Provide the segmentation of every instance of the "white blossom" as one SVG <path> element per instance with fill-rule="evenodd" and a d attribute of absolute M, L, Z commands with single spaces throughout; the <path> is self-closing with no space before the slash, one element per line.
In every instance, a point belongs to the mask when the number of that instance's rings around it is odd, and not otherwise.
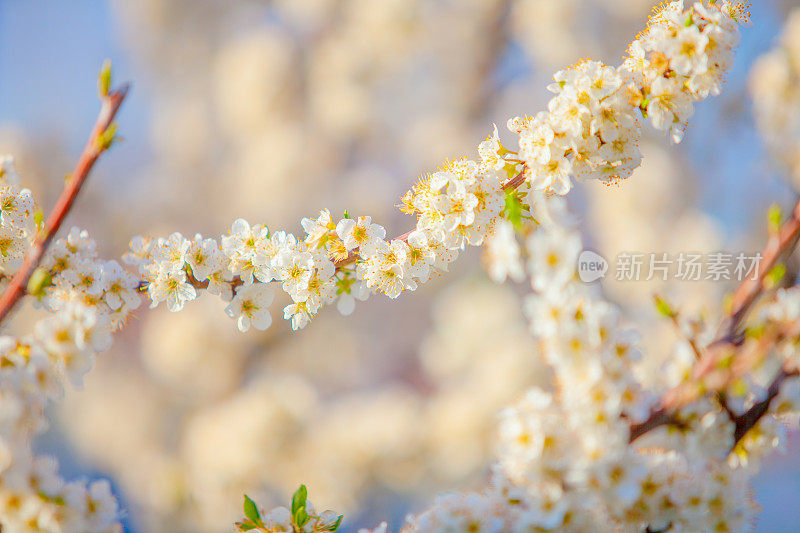
<path fill-rule="evenodd" d="M 234 297 L 225 310 L 228 315 L 236 321 L 238 329 L 242 332 L 248 331 L 251 326 L 260 331 L 267 330 L 273 321 L 268 307 L 274 299 L 274 293 L 267 285 L 260 283 L 251 283 L 238 288 Z"/>

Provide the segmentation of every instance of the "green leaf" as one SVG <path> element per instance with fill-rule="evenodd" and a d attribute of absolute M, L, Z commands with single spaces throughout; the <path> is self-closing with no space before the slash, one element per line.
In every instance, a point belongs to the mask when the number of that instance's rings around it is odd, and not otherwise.
<path fill-rule="evenodd" d="M 105 97 L 109 95 L 110 90 L 112 75 L 112 65 L 110 60 L 106 59 L 103 64 L 100 72 L 98 76 L 98 92 L 101 97 Z"/>
<path fill-rule="evenodd" d="M 349 210 L 345 210 L 343 216 L 344 219 L 349 219 L 350 217 Z"/>
<path fill-rule="evenodd" d="M 783 278 L 786 273 L 786 268 L 784 264 L 778 262 L 767 274 L 765 280 L 767 287 L 771 288 L 777 286 Z"/>
<path fill-rule="evenodd" d="M 769 208 L 767 214 L 768 229 L 771 234 L 775 234 L 779 231 L 783 217 L 783 213 L 781 207 L 777 204 L 772 204 Z"/>
<path fill-rule="evenodd" d="M 98 149 L 102 151 L 106 150 L 111 147 L 113 143 L 120 139 L 116 136 L 118 126 L 117 126 L 116 122 L 112 122 L 106 129 L 106 130 L 99 134 L 97 138 L 97 145 Z"/>
<path fill-rule="evenodd" d="M 337 292 L 336 293 L 337 295 L 344 294 L 351 294 L 352 287 L 356 281 L 354 278 L 349 277 L 345 276 L 345 277 L 336 281 Z"/>
<path fill-rule="evenodd" d="M 293 514 L 294 524 L 299 527 L 303 527 L 309 520 L 309 516 L 306 511 L 305 507 L 302 507 L 297 510 L 297 512 Z"/>
<path fill-rule="evenodd" d="M 244 499 L 243 510 L 244 514 L 249 520 L 255 524 L 259 524 L 261 520 L 260 514 L 256 505 L 254 501 L 246 495 L 244 495 Z"/>
<path fill-rule="evenodd" d="M 508 191 L 506 194 L 505 207 L 503 215 L 513 225 L 516 230 L 522 230 L 523 210 L 523 206 L 516 191 Z"/>
<path fill-rule="evenodd" d="M 675 312 L 667 301 L 658 295 L 654 295 L 654 301 L 657 312 L 663 316 L 670 318 L 675 317 Z"/>
<path fill-rule="evenodd" d="M 236 523 L 236 524 L 240 531 L 249 531 L 255 529 L 256 529 L 257 526 L 251 523 L 247 522 L 238 522 L 240 523 Z"/>
<path fill-rule="evenodd" d="M 303 509 L 304 511 L 306 505 L 307 499 L 307 489 L 305 485 L 301 485 L 294 494 L 292 499 L 292 503 L 291 510 L 293 516 L 295 516 L 299 510 Z"/>

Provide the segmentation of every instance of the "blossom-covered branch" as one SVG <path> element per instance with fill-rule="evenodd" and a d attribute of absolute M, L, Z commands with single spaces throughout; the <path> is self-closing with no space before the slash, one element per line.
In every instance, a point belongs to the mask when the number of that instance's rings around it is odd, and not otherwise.
<path fill-rule="evenodd" d="M 544 111 L 532 116 L 511 118 L 506 126 L 517 136 L 517 152 L 502 145 L 497 128 L 478 147 L 479 160 L 456 159 L 420 179 L 403 197 L 399 207 L 405 213 L 418 215 L 414 231 L 386 241 L 386 230 L 367 216 L 335 218 L 326 208 L 315 217 L 302 219 L 305 238 L 238 219 L 219 240 L 197 235 L 191 240 L 176 232 L 166 238 L 135 237 L 124 259 L 138 270 L 153 307 L 164 301 L 170 310 L 178 311 L 204 289 L 230 303 L 226 310 L 243 332 L 253 326 L 264 330 L 273 322 L 268 308 L 275 296 L 267 284 L 279 285 L 293 301 L 282 310 L 294 330 L 304 327 L 324 306 L 336 302 L 341 312 L 349 315 L 356 302 L 377 291 L 393 299 L 444 271 L 465 247 L 503 241 L 505 221 L 517 226 L 531 216 L 533 192 L 562 195 L 570 191 L 576 179 L 596 179 L 607 184 L 626 179 L 640 164 L 641 119 L 647 120 L 657 129 L 669 132 L 674 143 L 681 140 L 695 103 L 720 92 L 738 40 L 738 24 L 748 16 L 742 6 L 728 2 L 696 3 L 686 10 L 681 3 L 670 3 L 654 13 L 647 29 L 633 42 L 621 67 L 612 67 L 587 59 L 557 73 L 548 89 L 555 94 Z M 501 244 L 487 247 L 490 255 L 504 252 Z"/>
<path fill-rule="evenodd" d="M 64 188 L 42 227 L 38 229 L 36 237 L 26 255 L 23 263 L 16 272 L 0 298 L 0 324 L 4 321 L 20 299 L 25 295 L 31 277 L 43 258 L 45 253 L 61 227 L 97 160 L 110 146 L 114 139 L 116 128 L 114 120 L 128 92 L 127 84 L 113 91 L 109 91 L 110 75 L 110 64 L 101 75 L 101 109 L 87 142 L 72 173 L 67 176 Z M 33 209 L 33 202 L 26 202 L 27 209 Z M 4 210 L 14 207 L 3 205 Z"/>
<path fill-rule="evenodd" d="M 752 370 L 752 366 L 763 360 L 763 350 L 772 348 L 778 340 L 774 338 L 756 343 L 752 338 L 745 349 L 742 345 L 747 341 L 747 336 L 740 331 L 742 323 L 751 307 L 762 294 L 765 288 L 765 283 L 777 263 L 795 250 L 800 234 L 800 200 L 795 205 L 789 218 L 777 228 L 773 228 L 767 243 L 760 255 L 761 262 L 754 276 L 746 278 L 735 290 L 718 330 L 717 337 L 702 350 L 694 349 L 700 357 L 691 372 L 691 380 L 684 382 L 668 393 L 645 421 L 631 425 L 630 441 L 634 441 L 649 431 L 664 425 L 680 425 L 679 421 L 671 414 L 677 408 L 696 399 L 699 395 L 707 393 L 709 389 L 721 391 L 734 379 Z M 751 427 L 744 421 L 751 420 L 755 423 L 759 419 L 748 416 L 737 422 L 737 430 L 745 433 Z M 795 375 L 791 372 L 780 372 L 774 383 L 779 386 L 785 378 Z M 761 357 L 742 356 L 756 349 Z M 714 372 L 713 383 L 703 379 Z"/>
<path fill-rule="evenodd" d="M 110 68 L 107 64 L 100 76 L 101 111 L 85 148 L 59 199 L 44 224 L 35 213 L 34 201 L 30 190 L 18 188 L 20 180 L 9 157 L 3 159 L 0 174 L 0 268 L 5 277 L 13 276 L 0 301 L 0 321 L 6 318 L 25 294 L 36 297 L 34 304 L 52 313 L 36 323 L 31 333 L 22 337 L 0 336 L 0 512 L 3 533 L 27 531 L 117 533 L 121 530 L 119 507 L 107 480 L 66 482 L 58 473 L 58 463 L 55 458 L 34 453 L 33 439 L 47 429 L 46 409 L 63 397 L 67 386 L 80 387 L 96 356 L 111 346 L 111 332 L 124 325 L 129 313 L 140 305 L 135 278 L 126 273 L 117 262 L 98 260 L 95 242 L 74 227 L 65 238 L 56 239 L 56 235 L 96 161 L 115 139 L 114 119 L 127 93 L 127 87 L 110 92 Z"/>
<path fill-rule="evenodd" d="M 760 329 L 794 327 L 786 332 L 787 342 L 772 348 L 769 361 L 788 365 L 764 391 L 751 382 L 726 411 L 710 393 L 670 414 L 675 431 L 652 431 L 658 425 L 648 423 L 648 408 L 657 404 L 657 399 L 636 374 L 637 362 L 644 356 L 636 344 L 638 335 L 623 326 L 617 309 L 576 276 L 575 265 L 583 246 L 562 200 L 541 198 L 534 216 L 543 223 L 526 238 L 527 271 L 535 293 L 525 302 L 532 332 L 540 344 L 543 356 L 554 372 L 556 387 L 552 392 L 534 388 L 501 413 L 498 456 L 489 487 L 479 493 L 449 494 L 439 498 L 429 510 L 408 518 L 402 532 L 487 531 L 545 530 L 585 531 L 646 530 L 748 531 L 756 511 L 747 496 L 747 479 L 757 471 L 758 458 L 782 443 L 779 418 L 800 409 L 800 390 L 797 380 L 787 381 L 797 374 L 800 309 L 800 290 L 793 288 L 780 293 L 759 318 Z M 694 362 L 694 355 L 689 363 L 677 357 L 667 362 L 664 373 L 682 382 Z M 277 508 L 259 531 L 280 531 L 277 520 L 291 516 Z M 385 533 L 389 526 L 385 522 L 371 532 Z"/>
<path fill-rule="evenodd" d="M 757 274 L 744 280 L 734 293 L 728 310 L 723 319 L 716 339 L 708 345 L 692 372 L 693 381 L 669 393 L 665 398 L 664 405 L 668 407 L 676 407 L 693 399 L 699 391 L 704 391 L 710 389 L 723 389 L 734 379 L 752 370 L 752 365 L 759 362 L 759 357 L 747 357 L 742 354 L 762 351 L 757 346 L 764 345 L 760 338 L 749 337 L 741 330 L 743 322 L 751 308 L 764 291 L 767 283 L 775 273 L 774 267 L 783 259 L 794 251 L 800 237 L 800 200 L 795 205 L 789 218 L 777 228 L 771 230 L 771 234 L 761 254 L 762 259 Z M 772 339 L 765 343 L 768 348 L 779 339 Z"/>

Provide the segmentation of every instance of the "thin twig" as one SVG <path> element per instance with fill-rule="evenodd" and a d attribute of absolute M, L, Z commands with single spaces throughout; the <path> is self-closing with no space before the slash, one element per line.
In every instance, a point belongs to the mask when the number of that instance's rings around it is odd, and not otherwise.
<path fill-rule="evenodd" d="M 23 263 L 0 298 L 0 324 L 5 320 L 25 293 L 31 276 L 41 261 L 45 253 L 65 219 L 98 158 L 109 147 L 101 142 L 103 135 L 107 132 L 127 94 L 129 86 L 125 85 L 119 89 L 102 97 L 102 106 L 87 143 L 73 171 L 68 177 L 63 190 L 28 252 Z"/>
<path fill-rule="evenodd" d="M 743 322 L 752 306 L 761 295 L 765 287 L 765 280 L 775 266 L 785 257 L 793 252 L 800 237 L 800 200 L 798 200 L 791 215 L 769 239 L 761 254 L 762 258 L 756 276 L 744 279 L 733 295 L 729 309 L 719 328 L 717 338 L 706 348 L 706 356 L 697 363 L 692 373 L 693 381 L 699 381 L 716 369 L 720 360 L 732 349 L 738 349 L 744 341 L 740 331 Z M 675 405 L 686 401 L 681 394 L 674 394 L 670 400 Z M 741 371 L 741 365 L 737 366 Z"/>
<path fill-rule="evenodd" d="M 765 278 L 779 261 L 790 254 L 795 248 L 800 237 L 800 198 L 796 203 L 791 215 L 769 239 L 762 253 L 756 276 L 746 278 L 739 286 L 732 297 L 728 314 L 721 324 L 718 333 L 717 338 L 710 346 L 722 343 L 736 343 L 740 326 L 752 306 L 763 291 Z M 703 364 L 698 368 L 703 368 Z"/>
<path fill-rule="evenodd" d="M 630 428 L 629 443 L 631 443 L 643 435 L 656 428 L 661 426 L 673 424 L 675 422 L 671 415 L 670 416 L 664 408 L 654 411 L 648 419 L 641 423 L 631 424 Z"/>
<path fill-rule="evenodd" d="M 717 338 L 707 346 L 704 356 L 696 364 L 692 372 L 692 378 L 689 383 L 683 383 L 667 393 L 660 404 L 643 423 L 631 427 L 631 442 L 652 429 L 669 423 L 670 417 L 665 418 L 665 413 L 669 413 L 694 398 L 703 389 L 695 385 L 717 367 L 721 357 L 730 351 L 740 349 L 743 341 L 740 330 L 743 321 L 752 306 L 763 292 L 765 279 L 776 264 L 796 248 L 800 235 L 800 200 L 798 200 L 789 219 L 782 224 L 778 231 L 771 235 L 762 253 L 758 271 L 754 277 L 745 279 L 734 292 L 728 312 L 719 327 Z M 747 356 L 748 363 L 758 360 L 758 355 L 766 352 L 762 343 L 757 343 L 756 354 Z M 764 415 L 766 408 L 750 425 L 742 423 L 737 425 L 743 431 L 742 436 Z M 748 365 L 739 364 L 735 361 L 733 367 L 739 376 Z M 791 373 L 781 378 L 780 382 L 797 374 Z M 734 417 L 734 421 L 740 417 Z"/>
<path fill-rule="evenodd" d="M 768 411 L 771 403 L 778 395 L 783 382 L 787 379 L 798 375 L 798 369 L 792 369 L 782 368 L 768 388 L 766 397 L 752 406 L 745 412 L 734 419 L 735 427 L 733 449 L 740 441 L 759 421 Z"/>
<path fill-rule="evenodd" d="M 708 347 L 695 366 L 693 374 L 694 381 L 701 379 L 716 367 L 720 353 L 724 353 L 724 346 L 740 349 L 743 341 L 740 330 L 745 317 L 764 289 L 764 279 L 781 258 L 790 255 L 797 245 L 800 234 L 800 200 L 798 200 L 791 216 L 768 241 L 762 254 L 762 262 L 757 275 L 742 282 L 733 295 L 728 313 L 719 328 L 717 337 Z M 717 398 L 735 426 L 731 453 L 751 429 L 768 413 L 771 403 L 779 395 L 781 386 L 787 378 L 799 376 L 798 370 L 784 366 L 771 383 L 764 398 L 738 416 L 729 407 L 722 392 L 717 391 Z M 649 418 L 640 424 L 631 424 L 629 439 L 631 443 L 648 432 L 658 427 L 677 423 L 676 419 L 669 413 L 687 399 L 686 388 L 679 386 L 665 396 L 660 407 L 652 412 Z M 782 339 L 783 334 L 762 339 L 734 362 L 732 373 L 739 375 L 763 357 L 769 349 Z M 691 347 L 699 357 L 701 352 L 693 342 Z M 654 532 L 648 525 L 646 532 Z M 800 330 L 800 326 L 794 326 L 794 330 Z M 693 392 L 697 388 L 689 386 Z"/>
<path fill-rule="evenodd" d="M 676 332 L 683 340 L 689 344 L 695 356 L 696 361 L 702 360 L 705 356 L 695 337 L 684 332 L 679 320 L 679 316 L 677 312 L 670 312 L 668 315 Z M 716 400 L 720 407 L 724 410 L 731 420 L 736 416 L 728 404 L 726 394 L 719 390 L 716 394 Z"/>

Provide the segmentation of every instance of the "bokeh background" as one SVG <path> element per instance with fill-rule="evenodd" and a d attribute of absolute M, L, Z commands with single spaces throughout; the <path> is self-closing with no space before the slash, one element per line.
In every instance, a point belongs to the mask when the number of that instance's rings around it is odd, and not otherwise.
<path fill-rule="evenodd" d="M 119 119 L 123 142 L 101 161 L 69 222 L 88 228 L 108 257 L 121 254 L 133 234 L 167 235 L 173 231 L 219 235 L 238 217 L 299 233 L 299 219 L 327 206 L 335 213 L 368 214 L 396 235 L 414 223 L 392 207 L 416 177 L 450 158 L 470 155 L 496 122 L 502 133 L 507 118 L 543 110 L 549 94 L 544 89 L 554 71 L 587 56 L 616 66 L 653 5 L 649 0 L 157 0 L 118 1 L 0 0 L 0 153 L 13 153 L 25 181 L 47 207 L 84 143 L 97 111 L 96 74 L 104 58 L 112 58 L 116 77 L 135 85 Z M 346 319 L 329 310 L 303 331 L 293 334 L 274 305 L 275 324 L 269 332 L 240 335 L 218 299 L 205 295 L 178 314 L 142 309 L 78 390 L 51 414 L 55 424 L 37 446 L 60 457 L 66 476 L 109 477 L 127 512 L 125 527 L 134 532 L 230 531 L 245 491 L 266 507 L 285 503 L 299 483 L 307 483 L 314 504 L 346 513 L 345 532 L 388 519 L 395 530 L 406 515 L 443 490 L 474 488 L 485 482 L 492 453 L 496 411 L 528 386 L 549 381 L 519 307 L 524 286 L 493 286 L 482 272 L 478 251 L 466 252 L 450 274 L 392 302 L 376 297 Z M 796 0 L 758 0 L 723 96 L 700 104 L 684 143 L 675 148 L 656 135 L 644 141 L 645 165 L 621 186 L 580 185 L 571 196 L 593 248 L 609 258 L 622 251 L 675 252 L 751 251 L 761 247 L 766 205 L 793 202 L 789 171 L 779 164 L 756 123 L 748 87 L 757 59 L 773 47 Z M 605 290 L 636 319 L 655 374 L 675 335 L 652 312 L 652 292 L 664 293 L 683 310 L 712 316 L 729 284 L 693 282 L 617 282 L 609 278 Z M 755 483 L 754 498 L 763 506 L 758 531 L 796 531 L 800 518 L 800 438 L 791 436 L 786 454 L 772 457 Z"/>

